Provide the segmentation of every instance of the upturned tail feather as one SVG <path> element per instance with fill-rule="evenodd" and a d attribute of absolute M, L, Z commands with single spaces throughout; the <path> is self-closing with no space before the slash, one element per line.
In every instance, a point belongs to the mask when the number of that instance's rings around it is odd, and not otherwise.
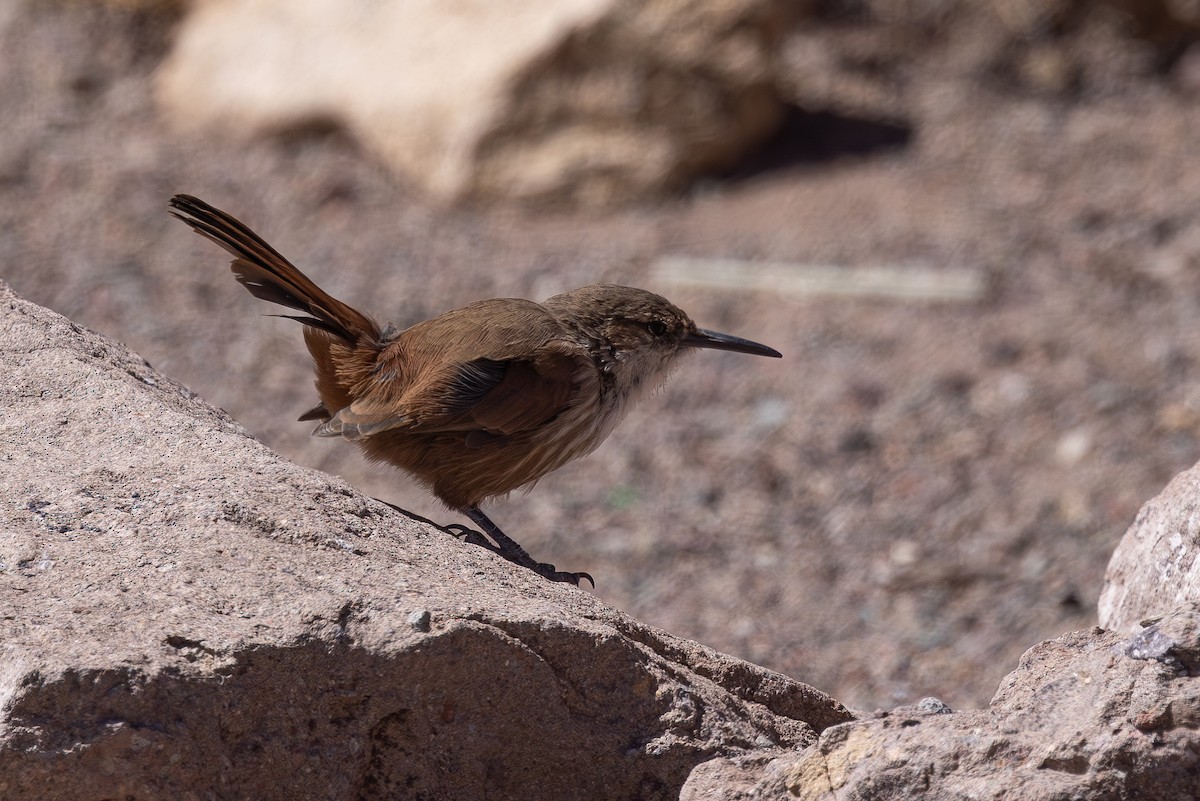
<path fill-rule="evenodd" d="M 231 268 L 237 280 L 252 294 L 259 299 L 304 312 L 306 316 L 280 315 L 331 334 L 354 346 L 362 340 L 378 342 L 381 335 L 379 326 L 367 316 L 327 294 L 265 241 L 237 219 L 193 196 L 178 193 L 169 201 L 170 213 L 190 226 L 198 233 L 213 241 L 234 256 Z"/>

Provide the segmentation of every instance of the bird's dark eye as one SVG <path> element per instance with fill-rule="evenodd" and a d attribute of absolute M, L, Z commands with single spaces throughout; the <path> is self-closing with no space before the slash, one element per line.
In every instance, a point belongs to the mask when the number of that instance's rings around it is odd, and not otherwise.
<path fill-rule="evenodd" d="M 667 332 L 667 328 L 666 324 L 657 320 L 647 323 L 647 328 L 650 333 L 655 336 L 662 336 Z"/>

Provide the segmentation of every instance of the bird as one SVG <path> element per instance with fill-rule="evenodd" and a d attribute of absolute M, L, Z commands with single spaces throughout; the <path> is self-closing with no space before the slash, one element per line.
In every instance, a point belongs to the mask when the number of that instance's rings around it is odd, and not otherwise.
<path fill-rule="evenodd" d="M 682 354 L 697 349 L 712 349 L 779 358 L 779 351 L 747 339 L 699 328 L 685 312 L 658 294 L 624 285 L 594 284 L 555 295 L 541 303 L 519 298 L 496 298 L 477 301 L 404 328 L 384 324 L 329 295 L 251 229 L 235 217 L 191 195 L 173 195 L 168 212 L 234 256 L 230 267 L 237 281 L 255 297 L 301 313 L 277 315 L 299 321 L 313 362 L 318 403 L 299 417 L 299 421 L 318 421 L 314 436 L 341 438 L 357 445 L 369 460 L 391 464 L 412 476 L 445 505 L 474 521 L 480 532 L 461 526 L 445 528 L 551 581 L 595 585 L 590 573 L 559 571 L 553 564 L 537 562 L 481 510 L 482 503 L 532 486 L 545 475 L 597 449 L 645 391 L 661 386 Z"/>

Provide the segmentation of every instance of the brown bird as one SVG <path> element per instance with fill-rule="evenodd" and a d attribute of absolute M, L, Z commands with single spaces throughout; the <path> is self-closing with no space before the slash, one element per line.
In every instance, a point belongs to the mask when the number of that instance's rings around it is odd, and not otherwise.
<path fill-rule="evenodd" d="M 611 284 L 590 285 L 551 297 L 543 303 L 511 298 L 478 301 L 401 330 L 377 322 L 327 294 L 254 232 L 232 216 L 190 195 L 175 195 L 170 201 L 170 213 L 235 256 L 231 268 L 237 280 L 258 298 L 301 311 L 303 315 L 280 315 L 303 322 L 305 342 L 315 364 L 318 404 L 298 419 L 322 421 L 313 434 L 353 440 L 370 459 L 399 466 L 429 488 L 442 502 L 472 519 L 488 537 L 460 526 L 468 539 L 551 580 L 577 584 L 589 574 L 557 571 L 553 565 L 535 561 L 480 510 L 482 501 L 532 486 L 544 475 L 598 448 L 642 392 L 662 384 L 679 354 L 698 347 L 780 358 L 775 349 L 740 338 L 698 328 L 684 312 L 660 296 L 643 290 Z"/>

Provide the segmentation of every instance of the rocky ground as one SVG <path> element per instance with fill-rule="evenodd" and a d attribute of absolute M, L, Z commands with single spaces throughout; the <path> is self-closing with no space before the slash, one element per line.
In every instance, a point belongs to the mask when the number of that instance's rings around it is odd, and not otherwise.
<path fill-rule="evenodd" d="M 164 214 L 174 192 L 194 193 L 239 215 L 338 296 L 401 325 L 487 295 L 544 296 L 593 281 L 618 281 L 663 291 L 706 326 L 767 342 L 786 354 L 781 363 L 712 353 L 696 355 L 595 454 L 489 511 L 538 557 L 597 576 L 597 595 L 635 618 L 787 674 L 857 707 L 890 706 L 934 694 L 952 706 L 981 706 L 1032 642 L 1093 625 L 1106 561 L 1140 505 L 1200 457 L 1200 270 L 1200 162 L 1194 157 L 1199 67 L 1188 51 L 1139 39 L 1104 14 L 1090 25 L 992 28 L 967 13 L 953 30 L 915 28 L 890 39 L 852 20 L 816 19 L 796 37 L 823 32 L 886 74 L 887 103 L 848 89 L 842 105 L 799 120 L 792 137 L 734 176 L 707 182 L 686 196 L 622 210 L 439 208 L 390 175 L 343 131 L 320 126 L 250 141 L 174 130 L 155 108 L 152 79 L 178 23 L 172 14 L 30 1 L 0 8 L 0 108 L 0 264 L 16 292 L 122 341 L 289 457 L 421 514 L 451 520 L 420 490 L 293 420 L 313 402 L 308 365 L 296 326 L 271 317 L 230 278 L 222 254 Z M 972 303 L 807 297 L 656 285 L 651 270 L 657 258 L 677 255 L 818 264 L 983 270 L 989 291 Z M 815 97 L 804 59 L 794 58 L 786 82 L 798 100 Z M 825 138 L 803 137 L 824 120 Z"/>

